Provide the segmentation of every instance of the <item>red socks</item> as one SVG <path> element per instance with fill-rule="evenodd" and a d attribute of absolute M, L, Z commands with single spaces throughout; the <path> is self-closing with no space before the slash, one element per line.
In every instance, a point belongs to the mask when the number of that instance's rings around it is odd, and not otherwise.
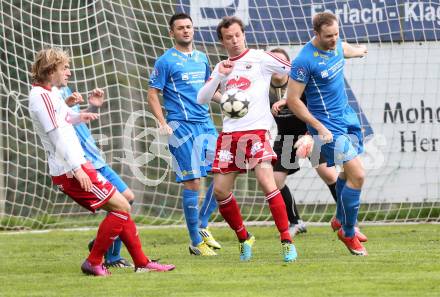
<path fill-rule="evenodd" d="M 280 192 L 278 189 L 266 194 L 266 200 L 268 201 L 271 213 L 276 225 L 278 230 L 280 233 L 280 237 L 281 241 L 288 241 L 292 242 L 292 240 L 289 231 L 289 225 L 288 218 L 284 201 Z"/>
<path fill-rule="evenodd" d="M 125 244 L 129 252 L 132 257 L 136 267 L 144 266 L 150 261 L 143 252 L 136 228 L 136 227 L 129 214 L 122 211 L 110 211 L 101 223 L 98 229 L 97 235 L 92 250 L 87 260 L 93 265 L 100 265 L 102 262 L 103 256 L 115 239 L 119 236 L 124 244 Z"/>
<path fill-rule="evenodd" d="M 243 222 L 240 210 L 233 194 L 231 193 L 226 199 L 222 201 L 218 201 L 219 211 L 225 220 L 229 225 L 236 233 L 237 236 L 240 241 L 243 241 L 247 239 L 247 231 L 243 223 Z"/>
<path fill-rule="evenodd" d="M 110 212 L 104 219 L 101 223 L 98 229 L 97 235 L 91 251 L 89 255 L 88 260 L 92 265 L 100 265 L 102 262 L 103 256 L 113 242 L 123 230 L 123 227 L 129 215 L 124 212 Z"/>
<path fill-rule="evenodd" d="M 148 257 L 144 254 L 138 234 L 137 229 L 135 224 L 132 220 L 130 216 L 128 216 L 128 219 L 122 231 L 119 236 L 122 241 L 126 247 L 132 258 L 134 263 L 135 267 L 143 267 L 147 265 L 149 261 Z"/>

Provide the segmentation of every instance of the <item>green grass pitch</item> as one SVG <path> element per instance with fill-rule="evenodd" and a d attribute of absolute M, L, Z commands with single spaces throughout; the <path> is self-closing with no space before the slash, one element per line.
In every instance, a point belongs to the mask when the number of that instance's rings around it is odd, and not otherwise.
<path fill-rule="evenodd" d="M 0 233 L 0 296 L 123 296 L 184 296 L 199 297 L 224 296 L 231 297 L 246 296 L 440 296 L 440 225 L 409 225 L 365 226 L 362 230 L 370 237 L 366 245 L 369 257 L 353 257 L 328 226 L 311 226 L 308 233 L 299 235 L 295 242 L 299 255 L 297 262 L 286 264 L 282 262 L 280 245 L 275 227 L 248 227 L 256 238 L 254 257 L 250 263 L 240 263 L 237 243 L 233 232 L 228 228 L 213 228 L 213 233 L 224 246 L 217 257 L 205 258 L 190 256 L 187 250 L 188 241 L 185 229 L 179 228 L 141 229 L 140 232 L 145 251 L 153 258 L 160 258 L 162 262 L 171 262 L 177 266 L 176 270 L 168 273 L 153 273 L 135 274 L 130 270 L 112 269 L 112 276 L 107 278 L 84 276 L 80 270 L 80 265 L 87 255 L 86 247 L 88 242 L 94 235 L 94 231 L 51 231 L 47 233 L 26 233 L 16 234 Z"/>

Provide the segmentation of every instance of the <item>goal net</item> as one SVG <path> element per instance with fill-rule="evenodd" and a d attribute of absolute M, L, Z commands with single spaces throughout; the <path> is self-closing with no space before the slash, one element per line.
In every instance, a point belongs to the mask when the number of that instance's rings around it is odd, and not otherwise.
<path fill-rule="evenodd" d="M 212 66 L 225 57 L 225 52 L 217 41 L 215 28 L 223 15 L 238 15 L 244 22 L 248 47 L 267 49 L 282 46 L 293 57 L 312 36 L 311 17 L 317 12 L 330 10 L 339 16 L 341 38 L 349 42 L 366 44 L 369 50 L 367 58 L 347 61 L 345 72 L 347 94 L 361 121 L 366 139 L 366 152 L 363 157 L 366 169 L 366 177 L 359 216 L 360 222 L 415 222 L 440 221 L 439 137 L 440 133 L 439 73 L 440 1 L 354 0 L 217 0 L 179 0 L 47 1 L 0 1 L 0 129 L 0 229 L 30 229 L 64 227 L 94 226 L 103 214 L 91 215 L 53 187 L 49 176 L 44 153 L 30 121 L 27 98 L 30 87 L 30 69 L 35 53 L 46 45 L 61 47 L 70 51 L 72 75 L 70 87 L 84 95 L 96 87 L 104 88 L 107 102 L 100 112 L 100 119 L 90 124 L 91 130 L 109 164 L 119 173 L 136 195 L 134 214 L 139 224 L 182 224 L 181 185 L 177 184 L 170 167 L 171 161 L 166 139 L 160 136 L 146 101 L 149 77 L 156 58 L 173 45 L 168 35 L 167 21 L 174 12 L 183 11 L 192 16 L 196 32 L 195 47 L 206 52 Z M 307 160 L 300 171 L 286 180 L 299 205 L 301 216 L 309 222 L 328 222 L 336 209 L 328 189 Z M 252 172 L 237 178 L 234 191 L 246 221 L 269 221 L 270 213 Z M 211 104 L 212 116 L 217 128 L 221 130 L 221 114 L 218 105 Z M 217 213 L 212 220 L 223 221 Z"/>

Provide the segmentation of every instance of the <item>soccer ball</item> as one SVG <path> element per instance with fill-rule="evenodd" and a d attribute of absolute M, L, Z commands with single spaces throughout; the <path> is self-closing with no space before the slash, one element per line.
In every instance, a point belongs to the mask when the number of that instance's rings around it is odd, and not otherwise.
<path fill-rule="evenodd" d="M 239 89 L 230 89 L 223 94 L 220 103 L 223 113 L 227 116 L 232 119 L 237 119 L 241 118 L 247 114 L 248 110 L 249 102 L 247 93 L 244 92 Z"/>

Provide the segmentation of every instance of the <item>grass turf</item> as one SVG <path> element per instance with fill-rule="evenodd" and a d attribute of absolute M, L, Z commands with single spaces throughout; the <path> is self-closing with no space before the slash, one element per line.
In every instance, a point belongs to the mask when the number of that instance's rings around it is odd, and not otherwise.
<path fill-rule="evenodd" d="M 213 233 L 224 246 L 217 257 L 205 258 L 190 256 L 187 250 L 188 238 L 183 228 L 141 229 L 140 233 L 145 251 L 153 258 L 160 258 L 162 262 L 170 262 L 177 266 L 175 272 L 136 274 L 130 270 L 112 269 L 112 276 L 107 278 L 84 276 L 80 270 L 80 265 L 87 255 L 86 246 L 95 233 L 91 231 L 64 231 L 60 230 L 43 233 L 0 234 L 0 296 L 189 296 L 193 297 L 200 296 L 344 296 L 440 296 L 440 248 L 439 225 L 412 225 L 367 226 L 362 229 L 370 238 L 366 245 L 369 257 L 357 257 L 350 254 L 329 227 L 308 227 L 308 233 L 299 235 L 295 242 L 300 257 L 295 263 L 283 264 L 281 256 L 281 249 L 275 227 L 250 227 L 249 229 L 256 237 L 253 260 L 248 263 L 241 263 L 238 259 L 238 248 L 234 234 L 227 228 L 213 228 Z M 127 256 L 125 248 L 123 254 Z"/>

